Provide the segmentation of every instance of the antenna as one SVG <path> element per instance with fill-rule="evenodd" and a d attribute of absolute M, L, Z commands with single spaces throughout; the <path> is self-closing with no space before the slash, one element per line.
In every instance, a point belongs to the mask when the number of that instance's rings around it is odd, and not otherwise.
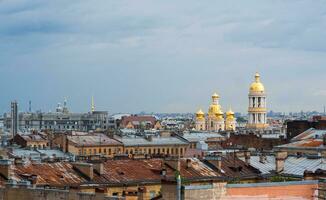
<path fill-rule="evenodd" d="M 95 110 L 94 97 L 92 95 L 91 104 L 91 112 L 94 112 Z"/>
<path fill-rule="evenodd" d="M 32 110 L 32 103 L 30 99 L 29 104 L 29 111 L 31 114 Z"/>

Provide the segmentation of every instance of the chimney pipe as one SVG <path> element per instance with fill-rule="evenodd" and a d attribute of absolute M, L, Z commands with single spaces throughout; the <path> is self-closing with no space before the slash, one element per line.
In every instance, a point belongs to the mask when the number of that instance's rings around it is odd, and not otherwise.
<path fill-rule="evenodd" d="M 90 180 L 93 180 L 94 176 L 93 171 L 93 165 L 88 163 L 74 163 L 73 166 L 74 170 L 75 169 L 85 176 Z"/>
<path fill-rule="evenodd" d="M 0 160 L 0 174 L 7 179 L 7 180 L 11 178 L 12 164 L 11 160 Z"/>
<path fill-rule="evenodd" d="M 186 161 L 187 165 L 187 169 L 188 168 L 192 167 L 192 163 L 191 159 L 187 159 Z"/>
<path fill-rule="evenodd" d="M 276 167 L 275 171 L 276 169 L 276 173 L 279 173 L 283 171 L 284 169 L 284 164 L 287 157 L 287 152 L 281 151 L 277 151 L 275 157 Z"/>
<path fill-rule="evenodd" d="M 251 155 L 250 151 L 246 151 L 244 152 L 245 158 L 245 163 L 248 165 L 250 165 L 250 161 Z"/>

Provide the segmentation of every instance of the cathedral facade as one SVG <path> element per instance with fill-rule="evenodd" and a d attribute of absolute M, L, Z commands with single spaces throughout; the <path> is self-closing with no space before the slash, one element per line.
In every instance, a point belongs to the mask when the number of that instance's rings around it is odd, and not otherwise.
<path fill-rule="evenodd" d="M 212 101 L 209 107 L 208 112 L 206 115 L 201 109 L 196 113 L 195 125 L 195 129 L 198 131 L 212 131 L 216 132 L 228 130 L 229 131 L 234 131 L 236 127 L 236 120 L 234 114 L 234 113 L 231 109 L 227 112 L 224 114 L 222 110 L 221 106 L 219 103 L 219 98 L 220 98 L 218 94 L 214 93 L 211 98 L 212 98 Z"/>
<path fill-rule="evenodd" d="M 236 128 L 236 119 L 234 113 L 231 109 L 224 114 L 221 107 L 219 103 L 219 95 L 215 93 L 212 96 L 212 101 L 206 115 L 201 109 L 196 113 L 195 124 L 195 129 L 198 131 L 216 131 L 214 132 L 223 131 L 234 131 Z M 248 121 L 246 127 L 248 129 L 263 130 L 269 127 L 267 120 L 267 103 L 266 99 L 267 97 L 264 85 L 261 81 L 259 73 L 256 73 L 254 82 L 251 83 L 248 96 L 249 100 L 248 111 Z"/>

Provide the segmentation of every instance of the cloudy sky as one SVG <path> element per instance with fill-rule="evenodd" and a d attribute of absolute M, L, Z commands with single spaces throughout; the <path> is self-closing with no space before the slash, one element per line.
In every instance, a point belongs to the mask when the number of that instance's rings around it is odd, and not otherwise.
<path fill-rule="evenodd" d="M 54 110 L 57 103 L 67 97 L 70 108 L 74 111 L 89 111 L 92 94 L 95 99 L 97 109 L 112 112 L 194 112 L 200 107 L 206 110 L 210 100 L 210 96 L 215 90 L 221 97 L 221 103 L 225 110 L 231 105 L 234 111 L 246 112 L 248 88 L 256 71 L 260 72 L 269 96 L 269 108 L 276 111 L 322 110 L 326 102 L 326 2 L 317 0 L 273 0 L 224 1 L 210 0 L 205 1 L 191 0 L 128 0 L 79 0 L 69 1 L 57 0 L 53 1 L 35 0 L 0 0 L 0 112 L 9 111 L 10 100 L 18 100 L 21 110 L 27 110 L 29 100 L 33 101 L 33 109 Z"/>

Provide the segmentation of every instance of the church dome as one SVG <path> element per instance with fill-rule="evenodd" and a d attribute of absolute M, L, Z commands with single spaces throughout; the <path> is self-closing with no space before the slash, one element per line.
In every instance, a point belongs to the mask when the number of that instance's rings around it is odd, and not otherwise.
<path fill-rule="evenodd" d="M 205 113 L 200 109 L 196 114 L 196 118 L 199 119 L 201 119 L 205 117 Z"/>
<path fill-rule="evenodd" d="M 209 108 L 209 113 L 210 115 L 214 115 L 220 113 L 221 111 L 220 105 L 212 104 L 211 104 Z"/>
<path fill-rule="evenodd" d="M 234 115 L 234 113 L 231 109 L 225 113 L 227 114 L 225 115 L 229 116 Z"/>
<path fill-rule="evenodd" d="M 255 76 L 255 80 L 250 86 L 250 92 L 257 93 L 264 93 L 265 91 L 264 85 L 260 82 L 260 77 L 259 73 L 256 73 Z"/>
<path fill-rule="evenodd" d="M 226 118 L 230 120 L 233 120 L 234 118 L 234 114 L 235 114 L 230 108 L 229 111 L 226 112 Z"/>
<path fill-rule="evenodd" d="M 213 99 L 218 99 L 219 97 L 220 96 L 216 93 L 215 92 L 212 96 Z"/>

